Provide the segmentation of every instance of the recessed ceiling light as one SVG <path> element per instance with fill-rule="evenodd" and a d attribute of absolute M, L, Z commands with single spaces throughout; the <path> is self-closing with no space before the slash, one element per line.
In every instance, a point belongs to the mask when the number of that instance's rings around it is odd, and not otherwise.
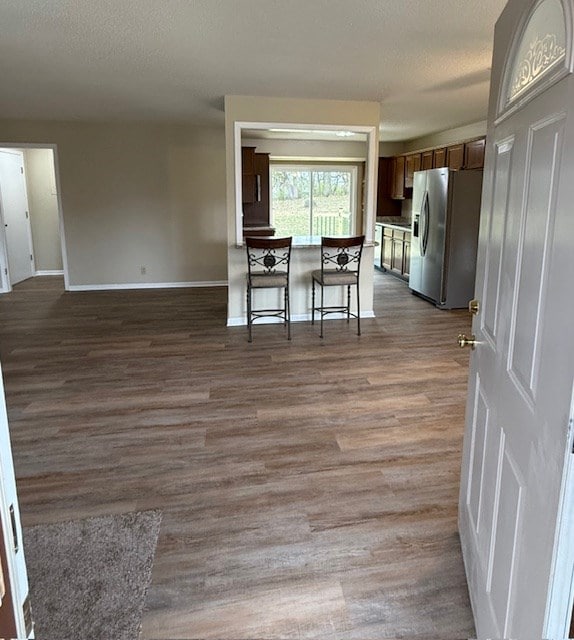
<path fill-rule="evenodd" d="M 304 129 L 278 128 L 270 128 L 269 132 L 286 133 L 311 134 L 316 135 L 330 135 L 334 134 L 340 137 L 345 137 L 354 136 L 356 133 L 349 131 L 345 131 L 325 129 L 318 130 Z"/>

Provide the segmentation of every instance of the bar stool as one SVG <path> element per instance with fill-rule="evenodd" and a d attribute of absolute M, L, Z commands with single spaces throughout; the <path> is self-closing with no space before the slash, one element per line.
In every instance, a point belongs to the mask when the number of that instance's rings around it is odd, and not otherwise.
<path fill-rule="evenodd" d="M 248 270 L 247 277 L 247 311 L 248 341 L 252 343 L 252 329 L 253 321 L 258 318 L 275 316 L 283 319 L 287 329 L 287 338 L 291 340 L 290 321 L 289 274 L 292 238 L 254 237 L 245 237 L 247 253 Z M 284 303 L 282 308 L 252 309 L 252 295 L 254 289 L 268 289 L 271 288 L 284 289 Z"/>
<path fill-rule="evenodd" d="M 359 281 L 361 258 L 365 235 L 349 237 L 322 237 L 321 246 L 321 269 L 312 271 L 312 325 L 315 321 L 315 311 L 320 312 L 321 324 L 320 335 L 323 339 L 323 322 L 324 316 L 330 313 L 346 313 L 348 323 L 351 316 L 357 318 L 357 333 L 361 336 L 360 321 L 360 293 Z M 333 286 L 347 286 L 347 305 L 324 306 L 324 288 Z M 357 307 L 357 313 L 351 313 L 351 285 L 356 285 Z M 315 288 L 316 284 L 320 286 L 321 290 L 320 306 L 315 307 Z"/>

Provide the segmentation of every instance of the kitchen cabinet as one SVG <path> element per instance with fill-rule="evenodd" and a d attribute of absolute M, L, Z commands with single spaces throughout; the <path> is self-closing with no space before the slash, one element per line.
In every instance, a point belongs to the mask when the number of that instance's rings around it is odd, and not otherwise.
<path fill-rule="evenodd" d="M 465 144 L 464 159 L 464 169 L 476 169 L 483 168 L 484 164 L 485 148 L 485 139 L 483 138 L 478 140 L 472 141 Z"/>
<path fill-rule="evenodd" d="M 388 173 L 383 177 L 379 176 L 379 185 L 389 184 L 389 191 L 387 196 L 384 192 L 380 197 L 381 203 L 385 203 L 386 208 L 391 200 L 401 200 L 412 197 L 412 191 L 415 171 L 446 167 L 453 170 L 482 168 L 484 164 L 485 142 L 484 137 L 464 143 L 459 143 L 444 147 L 439 147 L 420 152 L 411 153 L 406 155 L 396 156 L 391 159 L 384 159 L 390 161 L 390 183 Z M 397 215 L 390 213 L 390 206 L 384 214 L 378 210 L 378 215 Z M 383 171 L 381 163 L 379 163 L 379 172 Z"/>
<path fill-rule="evenodd" d="M 398 228 L 386 225 L 382 225 L 382 238 L 380 264 L 381 269 L 399 277 L 408 281 L 410 266 L 410 252 L 411 234 L 410 230 Z"/>
<path fill-rule="evenodd" d="M 421 154 L 421 170 L 426 170 L 434 168 L 434 153 L 432 149 Z"/>
<path fill-rule="evenodd" d="M 433 168 L 441 168 L 447 166 L 446 153 L 446 147 L 441 147 L 443 148 L 438 148 L 433 150 Z"/>
<path fill-rule="evenodd" d="M 264 227 L 269 225 L 270 215 L 270 190 L 269 167 L 269 154 L 265 153 L 257 153 L 253 152 L 253 154 L 246 154 L 248 163 L 247 170 L 244 170 L 242 176 L 243 180 L 243 184 L 250 183 L 252 191 L 252 200 L 246 200 L 245 191 L 244 187 L 243 206 L 243 227 Z M 250 147 L 246 147 L 241 149 L 243 157 L 243 149 L 251 149 Z"/>
<path fill-rule="evenodd" d="M 403 249 L 404 241 L 404 232 L 394 230 L 392 244 L 391 267 L 391 271 L 397 275 L 402 275 L 403 271 L 403 257 L 404 253 Z"/>
<path fill-rule="evenodd" d="M 410 264 L 411 242 L 411 232 L 405 232 L 404 240 L 403 245 L 403 262 L 402 271 L 401 275 L 407 279 L 409 278 L 410 270 Z"/>
<path fill-rule="evenodd" d="M 255 147 L 242 147 L 242 203 L 251 203 L 255 202 L 256 195 L 255 184 Z"/>
<path fill-rule="evenodd" d="M 382 247 L 381 258 L 381 265 L 380 265 L 383 270 L 391 270 L 392 255 L 393 229 L 383 225 Z"/>
<path fill-rule="evenodd" d="M 419 171 L 421 167 L 421 153 L 406 155 L 405 164 L 405 172 L 404 185 L 405 189 L 412 189 L 413 186 L 414 174 L 415 171 Z"/>
<path fill-rule="evenodd" d="M 392 164 L 392 190 L 391 197 L 394 199 L 399 199 L 401 200 L 405 198 L 405 156 L 394 156 Z"/>
<path fill-rule="evenodd" d="M 401 203 L 392 197 L 393 171 L 393 158 L 389 157 L 380 157 L 378 165 L 377 207 L 377 216 L 401 216 Z"/>
<path fill-rule="evenodd" d="M 446 154 L 447 165 L 450 170 L 459 170 L 463 168 L 465 156 L 464 151 L 465 144 L 458 144 L 447 147 Z"/>

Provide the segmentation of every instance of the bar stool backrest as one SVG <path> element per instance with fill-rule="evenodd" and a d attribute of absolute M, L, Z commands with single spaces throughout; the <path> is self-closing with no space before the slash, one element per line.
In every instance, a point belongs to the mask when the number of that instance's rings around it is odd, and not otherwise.
<path fill-rule="evenodd" d="M 321 247 L 321 268 L 323 272 L 327 271 L 332 272 L 348 272 L 355 273 L 358 279 L 365 236 L 361 235 L 350 237 L 323 237 Z"/>

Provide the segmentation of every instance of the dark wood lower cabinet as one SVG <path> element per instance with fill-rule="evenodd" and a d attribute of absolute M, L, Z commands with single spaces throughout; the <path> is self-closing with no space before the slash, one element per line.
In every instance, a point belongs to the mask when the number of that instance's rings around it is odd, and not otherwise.
<path fill-rule="evenodd" d="M 393 237 L 392 246 L 391 267 L 391 271 L 397 275 L 402 275 L 403 269 L 403 232 L 399 232 L 396 237 Z"/>
<path fill-rule="evenodd" d="M 392 228 L 387 227 L 383 227 L 383 238 L 381 258 L 381 266 L 383 270 L 391 270 L 392 255 L 393 233 Z"/>
<path fill-rule="evenodd" d="M 410 254 L 411 244 L 410 240 L 411 236 L 410 232 L 405 233 L 405 238 L 403 246 L 403 266 L 402 275 L 407 279 L 409 278 L 410 270 Z"/>
<path fill-rule="evenodd" d="M 403 279 L 408 280 L 410 267 L 410 247 L 411 235 L 410 231 L 395 228 L 390 226 L 382 225 L 375 225 L 378 227 L 382 227 L 381 240 L 380 262 L 375 262 L 376 266 L 394 275 Z"/>

